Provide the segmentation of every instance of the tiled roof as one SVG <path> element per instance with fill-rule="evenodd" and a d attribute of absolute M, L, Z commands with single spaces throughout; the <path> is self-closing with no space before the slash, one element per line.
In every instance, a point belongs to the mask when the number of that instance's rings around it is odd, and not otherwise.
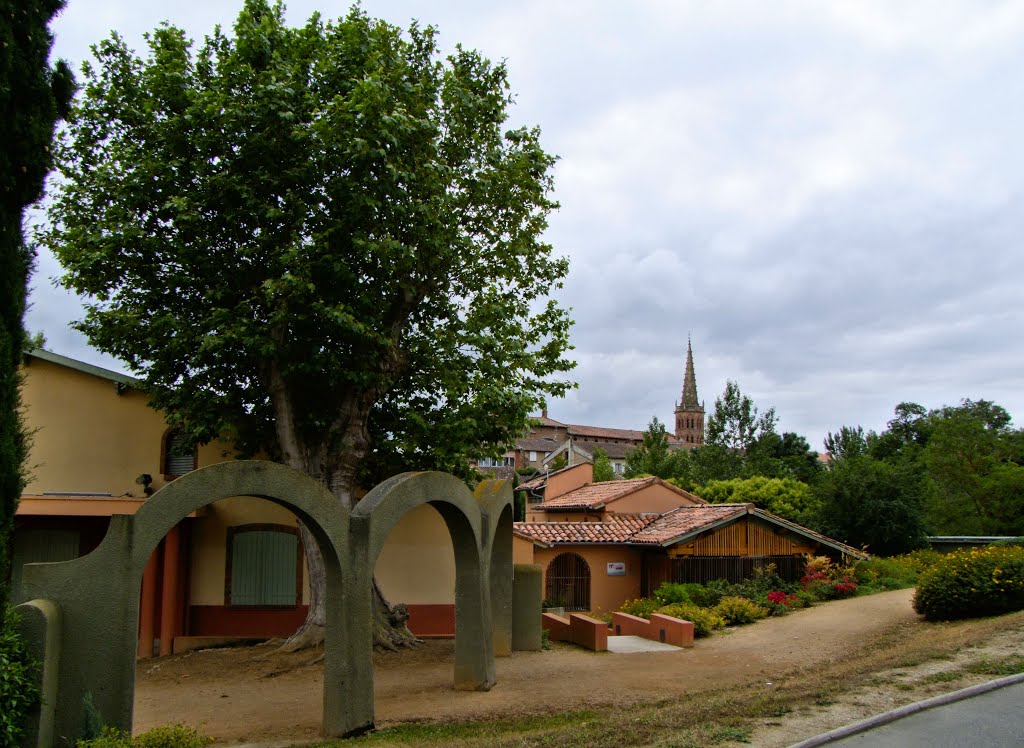
<path fill-rule="evenodd" d="M 515 442 L 515 448 L 519 450 L 532 451 L 539 451 L 548 452 L 552 451 L 562 443 L 549 438 L 525 438 Z"/>
<path fill-rule="evenodd" d="M 605 482 L 591 483 L 554 498 L 546 500 L 542 503 L 535 506 L 534 509 L 577 509 L 598 508 L 608 503 L 643 488 L 654 484 L 657 479 L 652 477 L 644 478 Z"/>
<path fill-rule="evenodd" d="M 626 439 L 641 442 L 643 438 L 643 432 L 635 430 L 597 427 L 582 425 L 570 424 L 568 427 L 568 433 L 574 436 L 589 437 L 596 440 L 603 439 Z"/>
<path fill-rule="evenodd" d="M 629 451 L 635 448 L 635 445 L 628 444 L 578 440 L 573 443 L 575 448 L 583 451 L 593 456 L 595 449 L 603 449 L 609 458 L 616 459 L 623 459 Z"/>
<path fill-rule="evenodd" d="M 657 515 L 611 515 L 601 522 L 560 522 L 542 523 L 518 522 L 514 523 L 514 532 L 522 537 L 545 544 L 564 543 L 628 543 L 633 535 L 657 519 Z"/>
<path fill-rule="evenodd" d="M 706 526 L 747 513 L 748 504 L 706 504 L 698 506 L 681 507 L 663 514 L 655 521 L 631 538 L 631 542 L 645 544 L 662 544 Z"/>
<path fill-rule="evenodd" d="M 746 515 L 752 515 L 829 546 L 855 557 L 866 558 L 866 553 L 748 504 L 705 504 L 694 506 L 683 506 L 660 515 L 626 514 L 607 514 L 602 522 L 586 522 L 514 523 L 514 532 L 522 537 L 545 544 L 568 543 L 619 543 L 642 546 L 667 545 L 723 523 L 727 523 Z"/>
<path fill-rule="evenodd" d="M 540 416 L 533 416 L 530 420 L 537 425 L 541 426 L 558 427 L 566 428 L 566 424 L 547 417 L 542 415 Z"/>
<path fill-rule="evenodd" d="M 696 503 L 705 503 L 699 497 L 669 484 L 656 477 L 642 478 L 590 483 L 536 505 L 532 508 L 543 510 L 584 509 L 596 509 L 632 493 L 653 485 L 662 485 L 679 494 L 680 496 Z"/>

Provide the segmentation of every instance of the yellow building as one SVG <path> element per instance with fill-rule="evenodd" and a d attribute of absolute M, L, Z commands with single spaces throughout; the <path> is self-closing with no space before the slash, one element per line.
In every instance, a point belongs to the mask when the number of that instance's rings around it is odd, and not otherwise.
<path fill-rule="evenodd" d="M 89 553 L 102 541 L 112 514 L 132 514 L 158 489 L 188 471 L 235 458 L 230 444 L 215 442 L 195 449 L 181 443 L 132 378 L 40 349 L 26 354 L 22 395 L 26 424 L 32 436 L 28 481 L 17 511 L 12 542 L 12 591 L 17 602 L 21 569 L 25 563 L 68 560 Z M 234 497 L 216 502 L 190 517 L 169 533 L 153 555 L 143 577 L 140 610 L 140 655 L 165 654 L 217 638 L 287 636 L 304 621 L 309 597 L 308 579 L 295 516 L 276 504 L 252 497 Z M 388 600 L 409 606 L 411 631 L 421 636 L 446 636 L 454 633 L 454 555 L 446 526 L 437 511 L 423 506 L 406 517 L 391 533 L 375 567 L 378 583 Z"/>

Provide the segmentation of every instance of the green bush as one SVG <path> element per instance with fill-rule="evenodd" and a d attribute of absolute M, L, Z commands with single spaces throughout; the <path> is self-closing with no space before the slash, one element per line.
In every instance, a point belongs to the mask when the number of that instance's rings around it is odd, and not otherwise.
<path fill-rule="evenodd" d="M 721 598 L 730 595 L 735 594 L 733 585 L 724 579 L 719 579 L 710 581 L 703 585 L 696 585 L 688 586 L 688 591 L 692 602 L 700 607 L 712 608 L 717 605 Z"/>
<path fill-rule="evenodd" d="M 210 738 L 202 735 L 193 728 L 182 725 L 171 725 L 154 728 L 133 738 L 130 733 L 109 727 L 105 728 L 101 736 L 91 740 L 82 740 L 77 743 L 78 748 L 204 748 L 214 741 Z"/>
<path fill-rule="evenodd" d="M 898 556 L 888 557 L 874 557 L 857 562 L 853 568 L 855 580 L 863 589 L 858 590 L 861 595 L 879 591 L 899 589 L 915 586 L 920 572 L 927 567 L 922 565 L 922 558 L 912 558 L 910 553 Z M 937 559 L 931 559 L 929 565 Z"/>
<path fill-rule="evenodd" d="M 1024 609 L 1024 548 L 1017 546 L 992 546 L 985 548 L 948 554 L 930 568 L 921 573 L 914 599 L 914 610 L 931 620 L 946 620 L 999 614 Z"/>
<path fill-rule="evenodd" d="M 661 605 L 657 600 L 650 598 L 639 598 L 626 601 L 620 608 L 620 612 L 644 618 L 649 618 L 652 612 L 656 612 Z"/>
<path fill-rule="evenodd" d="M 1013 546 L 1024 547 L 1024 535 L 1019 537 L 1011 538 L 996 541 L 990 544 L 990 546 Z"/>
<path fill-rule="evenodd" d="M 711 607 L 704 602 L 711 593 L 704 586 L 698 583 L 677 583 L 663 582 L 654 593 L 654 598 L 663 605 L 679 603 L 694 603 L 706 607 Z"/>
<path fill-rule="evenodd" d="M 712 609 L 703 608 L 691 603 L 678 603 L 665 606 L 654 612 L 692 622 L 694 626 L 694 634 L 695 638 L 710 636 L 713 631 L 725 627 L 725 620 Z"/>
<path fill-rule="evenodd" d="M 35 675 L 36 664 L 28 654 L 22 641 L 17 635 L 15 627 L 17 614 L 13 607 L 7 606 L 0 624 L 0 746 L 19 746 L 24 731 L 26 717 L 36 704 L 39 696 Z"/>
<path fill-rule="evenodd" d="M 717 606 L 713 609 L 714 613 L 722 617 L 727 625 L 737 625 L 748 624 L 767 617 L 769 611 L 765 608 L 746 598 L 735 596 L 729 596 L 721 599 Z"/>

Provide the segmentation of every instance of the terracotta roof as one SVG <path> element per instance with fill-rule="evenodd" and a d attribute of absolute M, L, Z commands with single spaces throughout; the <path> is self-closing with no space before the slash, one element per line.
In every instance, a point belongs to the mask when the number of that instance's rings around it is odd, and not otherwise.
<path fill-rule="evenodd" d="M 590 437 L 594 439 L 624 439 L 641 442 L 643 438 L 643 432 L 635 430 L 597 427 L 583 425 L 569 424 L 568 431 L 572 436 Z"/>
<path fill-rule="evenodd" d="M 745 515 L 751 515 L 822 543 L 854 557 L 867 558 L 866 553 L 748 504 L 704 504 L 693 506 L 683 506 L 660 515 L 626 514 L 609 514 L 600 522 L 584 522 L 514 523 L 514 533 L 538 543 L 551 544 L 619 543 L 638 546 L 671 545 L 696 534 L 733 521 Z"/>
<path fill-rule="evenodd" d="M 541 426 L 562 427 L 563 429 L 567 425 L 542 415 L 540 416 L 532 416 L 530 420 L 535 424 Z"/>
<path fill-rule="evenodd" d="M 611 515 L 601 522 L 560 522 L 542 523 L 518 522 L 514 523 L 514 533 L 518 535 L 542 544 L 571 543 L 628 543 L 633 535 L 657 519 L 658 515 Z"/>
<path fill-rule="evenodd" d="M 748 504 L 706 504 L 699 506 L 681 507 L 663 514 L 654 522 L 631 538 L 631 542 L 645 544 L 662 544 L 710 525 L 748 513 Z"/>
<path fill-rule="evenodd" d="M 669 484 L 657 477 L 647 477 L 645 478 L 629 479 L 595 483 L 590 483 L 554 498 L 546 500 L 542 503 L 534 505 L 533 509 L 548 510 L 581 509 L 598 509 L 611 502 L 653 485 L 662 485 L 679 494 L 680 496 L 696 503 L 704 504 L 704 500 L 690 493 Z"/>

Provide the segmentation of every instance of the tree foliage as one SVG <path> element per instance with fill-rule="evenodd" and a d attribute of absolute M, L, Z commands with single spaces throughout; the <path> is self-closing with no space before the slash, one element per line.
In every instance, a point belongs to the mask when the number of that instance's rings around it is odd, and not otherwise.
<path fill-rule="evenodd" d="M 708 416 L 706 444 L 733 450 L 750 450 L 763 435 L 774 432 L 777 419 L 773 406 L 764 412 L 760 413 L 750 397 L 742 393 L 736 381 L 728 380 L 722 396 L 716 399 L 713 412 Z"/>
<path fill-rule="evenodd" d="M 567 264 L 541 239 L 551 209 L 553 158 L 542 149 L 537 129 L 507 129 L 509 90 L 506 68 L 462 47 L 442 60 L 433 28 L 414 25 L 406 33 L 355 8 L 343 19 L 326 23 L 316 14 L 302 28 L 285 27 L 282 5 L 247 0 L 230 36 L 218 28 L 197 47 L 179 29 L 165 24 L 148 35 L 148 56 L 138 57 L 116 34 L 97 45 L 59 157 L 65 183 L 53 203 L 46 237 L 66 270 L 63 284 L 90 298 L 79 326 L 93 345 L 118 357 L 146 381 L 153 405 L 165 412 L 170 423 L 201 443 L 226 434 L 244 454 L 262 450 L 324 482 L 344 504 L 353 503 L 357 485 L 403 469 L 431 467 L 466 473 L 469 455 L 498 455 L 528 426 L 528 414 L 567 389 L 569 315 L 549 295 L 567 274 Z"/>
<path fill-rule="evenodd" d="M 614 480 L 616 476 L 611 462 L 605 450 L 596 447 L 593 454 L 593 482 L 604 482 Z"/>
<path fill-rule="evenodd" d="M 833 462 L 814 488 L 821 503 L 818 526 L 823 533 L 857 547 L 866 547 L 869 552 L 884 555 L 903 553 L 924 546 L 926 536 L 922 508 L 923 476 L 911 467 L 896 465 L 864 455 L 857 455 Z"/>
<path fill-rule="evenodd" d="M 64 4 L 59 0 L 24 0 L 3 3 L 0 9 L 0 183 L 0 415 L 0 593 L 0 625 L 4 616 L 8 577 L 7 542 L 22 486 L 26 439 L 19 419 L 19 369 L 26 339 L 23 324 L 27 280 L 34 256 L 23 240 L 23 210 L 41 197 L 44 180 L 51 167 L 51 146 L 55 123 L 66 111 L 74 81 L 65 63 L 59 62 L 51 68 L 49 62 L 52 39 L 47 26 Z"/>
<path fill-rule="evenodd" d="M 643 435 L 642 443 L 627 453 L 624 475 L 629 478 L 645 475 L 657 476 L 664 479 L 675 478 L 687 472 L 684 466 L 687 456 L 684 449 L 670 449 L 668 433 L 665 426 L 657 417 L 653 417 Z"/>
<path fill-rule="evenodd" d="M 816 519 L 819 507 L 817 498 L 808 485 L 792 478 L 768 478 L 761 475 L 745 479 L 739 478 L 721 481 L 711 481 L 694 489 L 700 497 L 712 503 L 750 503 L 771 513 L 805 526 L 813 523 Z"/>

